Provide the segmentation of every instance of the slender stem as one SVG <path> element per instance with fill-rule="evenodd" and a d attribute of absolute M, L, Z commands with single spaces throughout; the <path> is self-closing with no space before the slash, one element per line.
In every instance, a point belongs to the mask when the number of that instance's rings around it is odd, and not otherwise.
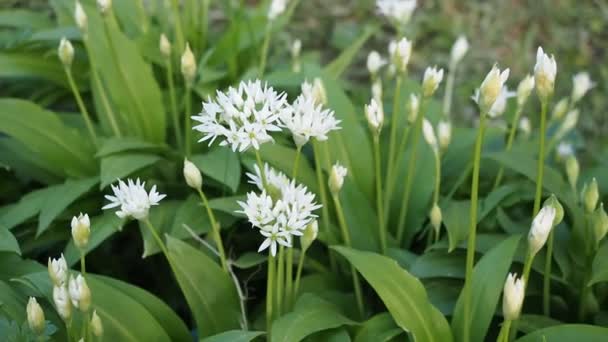
<path fill-rule="evenodd" d="M 297 269 L 295 283 L 293 300 L 295 301 L 299 292 L 299 290 L 301 275 L 305 258 L 306 250 L 302 250 L 299 259 Z"/>
<path fill-rule="evenodd" d="M 433 154 L 434 154 L 435 164 L 435 186 L 433 194 L 433 203 L 436 204 L 438 203 L 440 191 L 441 181 L 441 162 L 440 155 L 439 151 L 435 150 Z"/>
<path fill-rule="evenodd" d="M 87 332 L 89 323 L 88 314 L 87 312 L 83 312 L 81 333 L 81 337 L 82 339 L 86 339 L 88 334 Z"/>
<path fill-rule="evenodd" d="M 285 260 L 285 255 L 284 246 L 281 245 L 279 249 L 279 254 L 277 262 L 277 277 L 276 284 L 277 288 L 276 295 L 276 308 L 275 313 L 277 316 L 281 316 L 283 312 L 283 300 L 284 296 L 283 294 L 285 275 L 285 266 L 284 268 Z"/>
<path fill-rule="evenodd" d="M 373 140 L 375 158 L 375 167 L 376 199 L 377 213 L 379 232 L 379 236 L 382 254 L 386 254 L 387 250 L 387 236 L 383 215 L 384 213 L 382 199 L 382 191 L 381 164 L 381 159 L 379 143 L 379 134 L 374 133 Z"/>
<path fill-rule="evenodd" d="M 191 120 L 190 116 L 191 110 L 191 100 L 192 88 L 190 84 L 186 84 L 185 104 L 184 127 L 185 133 L 184 137 L 185 155 L 190 157 L 191 151 Z"/>
<path fill-rule="evenodd" d="M 412 140 L 410 156 L 404 188 L 402 201 L 402 205 L 400 211 L 397 229 L 397 240 L 398 244 L 401 244 L 405 230 L 405 227 L 409 202 L 413 179 L 415 175 L 419 140 L 422 129 L 422 124 L 425 111 L 424 111 L 427 101 L 423 96 L 421 107 L 423 109 L 419 111 L 414 124 L 414 130 Z"/>
<path fill-rule="evenodd" d="M 72 340 L 71 332 L 72 320 L 70 319 L 69 321 L 65 321 L 66 329 L 66 334 L 67 342 L 71 342 Z"/>
<path fill-rule="evenodd" d="M 260 170 L 260 175 L 262 179 L 262 183 L 265 190 L 268 191 L 268 189 L 267 178 L 266 178 L 264 166 L 258 149 L 255 150 L 256 161 Z"/>
<path fill-rule="evenodd" d="M 211 231 L 213 235 L 220 259 L 222 267 L 226 273 L 228 271 L 228 265 L 222 240 L 221 238 L 220 227 L 211 208 L 207 198 L 202 189 L 198 189 L 199 195 L 205 207 L 210 220 L 211 226 Z"/>
<path fill-rule="evenodd" d="M 261 54 L 259 68 L 258 73 L 258 78 L 262 78 L 264 74 L 265 70 L 270 40 L 272 25 L 272 21 L 268 21 L 265 32 L 264 40 L 263 42 Z"/>
<path fill-rule="evenodd" d="M 451 63 L 449 68 L 449 72 L 447 76 L 446 85 L 446 90 L 444 95 L 443 104 L 443 116 L 446 118 L 450 117 L 452 100 L 453 89 L 456 70 L 456 64 Z"/>
<path fill-rule="evenodd" d="M 167 81 L 169 88 L 169 93 L 171 109 L 174 129 L 175 138 L 180 149 L 182 144 L 182 139 L 181 128 L 179 122 L 179 115 L 177 107 L 177 103 L 175 89 L 173 74 L 173 70 L 171 58 L 166 58 Z"/>
<path fill-rule="evenodd" d="M 543 289 L 543 312 L 545 316 L 550 316 L 550 290 L 551 276 L 552 258 L 554 243 L 554 229 L 552 229 L 549 234 L 548 238 L 547 247 L 547 256 L 545 262 L 544 268 Z"/>
<path fill-rule="evenodd" d="M 267 286 L 266 297 L 266 315 L 267 333 L 268 339 L 270 342 L 271 331 L 273 316 L 273 312 L 274 292 L 273 288 L 275 280 L 275 260 L 273 256 L 269 253 L 267 262 L 268 266 Z"/>
<path fill-rule="evenodd" d="M 164 242 L 163 241 L 159 235 L 157 231 L 148 218 L 147 218 L 143 220 L 145 224 L 149 229 L 160 248 L 163 253 L 167 259 L 170 264 L 171 262 L 171 258 L 170 260 L 169 254 Z"/>
<path fill-rule="evenodd" d="M 294 250 L 293 246 L 287 250 L 286 261 L 285 268 L 286 266 L 285 287 L 285 302 L 286 300 L 285 307 L 286 311 L 291 310 L 293 302 L 293 295 L 294 297 L 293 288 L 293 264 Z"/>
<path fill-rule="evenodd" d="M 471 304 L 472 300 L 471 285 L 473 275 L 473 271 L 475 251 L 477 220 L 477 213 L 479 180 L 480 162 L 481 152 L 486 121 L 486 113 L 482 113 L 480 119 L 477 138 L 476 139 L 473 160 L 473 173 L 471 189 L 470 225 L 468 234 L 468 238 L 466 260 L 466 266 L 464 290 L 464 327 L 463 332 L 464 336 L 463 341 L 469 341 L 470 331 Z"/>
<path fill-rule="evenodd" d="M 544 172 L 545 150 L 546 126 L 547 101 L 544 99 L 541 103 L 540 133 L 540 136 L 538 162 L 536 184 L 536 191 L 534 204 L 533 217 L 537 214 L 540 209 L 541 199 L 542 195 L 543 179 Z"/>
<path fill-rule="evenodd" d="M 246 306 L 246 298 L 244 294 L 238 279 L 229 263 L 228 265 L 228 271 L 233 281 L 239 297 L 240 306 L 241 310 L 241 326 L 243 330 L 248 331 L 248 324 Z"/>
<path fill-rule="evenodd" d="M 321 157 L 320 153 L 319 142 L 313 140 L 313 149 L 315 165 L 315 169 L 319 191 L 322 207 L 322 214 L 323 228 L 330 236 L 330 226 L 329 215 L 328 198 L 323 175 L 322 172 Z M 330 261 L 332 266 L 332 270 L 336 270 L 336 266 L 335 259 L 333 259 L 333 255 L 330 251 Z"/>
<path fill-rule="evenodd" d="M 409 124 L 405 129 L 404 134 L 402 135 L 400 143 L 397 150 L 396 158 L 396 162 L 394 166 L 395 172 L 392 172 L 391 176 L 387 180 L 384 202 L 384 222 L 387 222 L 389 218 L 390 206 L 395 185 L 398 175 L 399 168 L 402 163 L 405 154 L 405 150 L 410 131 L 411 131 Z"/>
<path fill-rule="evenodd" d="M 96 134 L 88 111 L 81 97 L 77 86 L 73 79 L 70 67 L 65 66 L 64 69 L 71 89 L 76 100 L 77 104 L 85 122 L 88 131 L 94 144 L 97 145 L 98 143 Z"/>
<path fill-rule="evenodd" d="M 209 15 L 209 10 L 210 0 L 202 0 L 202 10 L 201 8 L 202 13 L 200 25 L 201 41 L 201 50 L 204 51 L 206 47 L 206 44 L 208 39 Z"/>
<path fill-rule="evenodd" d="M 184 38 L 181 20 L 181 15 L 179 9 L 179 0 L 171 0 L 171 7 L 173 12 L 174 20 L 174 30 L 175 38 L 177 45 L 177 50 L 181 52 L 183 51 L 185 47 Z"/>
<path fill-rule="evenodd" d="M 505 148 L 505 151 L 510 151 L 512 147 L 517 129 L 520 116 L 522 112 L 523 106 L 518 105 L 517 109 L 514 115 L 511 125 L 510 130 Z M 500 184 L 504 174 L 504 166 L 501 166 L 496 177 L 495 182 L 492 189 L 497 189 Z"/>
<path fill-rule="evenodd" d="M 395 165 L 394 160 L 396 156 L 396 150 L 397 128 L 399 120 L 401 91 L 402 79 L 403 75 L 399 72 L 396 77 L 394 94 L 393 109 L 391 116 L 391 123 L 389 141 L 389 147 L 387 165 L 386 175 L 386 179 L 390 179 L 395 170 L 394 169 Z"/>
<path fill-rule="evenodd" d="M 509 340 L 509 333 L 512 321 L 510 320 L 505 320 L 500 330 L 500 332 L 497 339 L 497 342 L 508 342 Z"/>
<path fill-rule="evenodd" d="M 343 239 L 346 246 L 352 248 L 352 243 L 350 235 L 341 204 L 338 194 L 333 194 L 333 198 L 336 208 L 336 212 L 341 230 Z M 355 293 L 357 304 L 361 318 L 365 317 L 364 316 L 364 310 L 362 292 L 360 283 L 357 272 L 352 263 L 350 266 L 353 279 L 353 285 Z"/>
<path fill-rule="evenodd" d="M 81 272 L 84 277 L 86 274 L 86 268 L 85 255 L 85 251 L 81 249 L 80 252 L 80 256 Z"/>

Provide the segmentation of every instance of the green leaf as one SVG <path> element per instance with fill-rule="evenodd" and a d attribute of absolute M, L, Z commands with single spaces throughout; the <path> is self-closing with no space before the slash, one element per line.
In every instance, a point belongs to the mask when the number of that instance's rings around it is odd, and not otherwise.
<path fill-rule="evenodd" d="M 80 180 L 74 180 L 68 179 L 63 185 L 54 188 L 53 192 L 49 193 L 46 203 L 42 206 L 38 222 L 38 226 L 36 236 L 38 236 L 47 230 L 53 221 L 71 204 L 93 188 L 99 181 L 98 177 L 89 178 Z M 74 212 L 74 216 L 78 213 Z"/>
<path fill-rule="evenodd" d="M 101 162 L 101 181 L 100 188 L 104 188 L 110 184 L 114 183 L 118 179 L 126 177 L 137 171 L 155 163 L 161 159 L 160 156 L 148 154 L 122 154 L 118 155 L 111 155 L 103 158 Z"/>
<path fill-rule="evenodd" d="M 539 342 L 543 341 L 552 342 L 569 342 L 573 341 L 596 342 L 605 342 L 608 335 L 608 328 L 601 327 L 581 324 L 566 324 L 539 330 L 534 332 L 516 340 L 516 342 Z"/>
<path fill-rule="evenodd" d="M 451 342 L 453 338 L 447 321 L 429 301 L 426 291 L 420 281 L 398 265 L 395 261 L 387 257 L 374 253 L 358 251 L 343 247 L 335 246 L 334 249 L 345 257 L 362 275 L 371 285 L 387 307 L 398 326 L 411 333 L 416 341 L 423 342 L 432 341 Z"/>
<path fill-rule="evenodd" d="M 105 211 L 101 216 L 91 217 L 91 233 L 89 237 L 89 243 L 88 243 L 85 251 L 85 255 L 99 246 L 104 241 L 121 229 L 124 221 L 117 217 L 114 210 Z M 80 260 L 80 250 L 75 245 L 72 238 L 70 239 L 63 252 L 67 262 L 71 266 Z"/>
<path fill-rule="evenodd" d="M 527 334 L 542 329 L 563 324 L 564 323 L 554 319 L 546 316 L 541 315 L 527 314 L 522 314 L 519 319 L 518 330 L 523 332 Z"/>
<path fill-rule="evenodd" d="M 0 217 L 0 224 L 10 229 L 22 223 L 38 214 L 47 201 L 48 197 L 53 193 L 56 188 L 62 185 L 57 185 L 30 192 L 21 198 L 18 203 L 11 205 L 9 209 Z"/>
<path fill-rule="evenodd" d="M 472 298 L 470 319 L 475 324 L 470 324 L 470 341 L 484 341 L 488 328 L 496 310 L 496 307 L 502 292 L 505 280 L 515 252 L 522 236 L 516 235 L 505 240 L 484 255 L 476 265 L 473 271 L 472 288 Z M 455 308 L 452 324 L 452 330 L 456 341 L 462 341 L 463 332 L 462 328 L 464 323 L 464 294 L 462 291 Z"/>
<path fill-rule="evenodd" d="M 167 246 L 173 271 L 193 314 L 200 336 L 210 336 L 231 329 L 238 329 L 240 313 L 238 297 L 232 281 L 219 265 L 211 260 L 207 255 L 184 242 L 167 235 Z"/>
<path fill-rule="evenodd" d="M 444 250 L 434 250 L 425 253 L 417 258 L 409 270 L 412 275 L 420 279 L 433 278 L 435 277 L 463 279 L 465 274 L 465 256 L 462 251 L 458 251 L 451 253 L 449 253 Z"/>
<path fill-rule="evenodd" d="M 166 200 L 162 202 L 151 211 L 148 219 L 161 237 L 171 233 L 170 229 L 177 209 L 181 203 L 179 201 L 171 200 Z M 145 258 L 161 251 L 161 249 L 152 233 L 143 220 L 138 222 L 144 245 L 142 258 Z"/>
<path fill-rule="evenodd" d="M 48 27 L 52 25 L 52 22 L 47 14 L 43 12 L 38 12 L 22 9 L 16 9 L 14 10 L 4 10 L 0 11 L 0 27 L 26 28 L 37 29 Z"/>
<path fill-rule="evenodd" d="M 69 89 L 69 87 L 64 70 L 56 55 L 42 56 L 38 53 L 24 53 L 26 52 L 12 53 L 2 52 L 0 55 L 0 77 L 4 78 L 23 79 L 44 80 L 49 81 Z M 73 74 L 77 79 L 75 80 L 77 84 L 83 83 L 77 77 L 78 73 Z"/>
<path fill-rule="evenodd" d="M 22 321 L 26 314 L 25 310 L 26 306 L 26 302 L 24 297 L 20 295 L 10 286 L 4 281 L 0 281 L 0 312 L 4 312 L 7 316 L 14 320 Z"/>
<path fill-rule="evenodd" d="M 384 312 L 373 317 L 361 325 L 354 338 L 354 342 L 386 342 L 390 341 L 397 336 L 403 333 L 403 330 L 396 325 L 392 317 L 388 312 Z"/>
<path fill-rule="evenodd" d="M 377 31 L 377 27 L 373 26 L 366 26 L 364 31 L 356 41 L 352 43 L 352 45 L 346 49 L 337 57 L 330 63 L 325 67 L 324 72 L 337 80 L 348 67 L 352 62 L 367 40 Z"/>
<path fill-rule="evenodd" d="M 104 157 L 113 154 L 136 150 L 137 151 L 152 151 L 159 150 L 163 148 L 162 146 L 141 140 L 137 138 L 131 137 L 112 137 L 112 138 L 105 140 L 100 147 L 95 157 Z"/>
<path fill-rule="evenodd" d="M 13 235 L 6 227 L 0 226 L 0 252 L 12 252 L 21 255 L 21 251 L 19 245 L 17 241 Z"/>
<path fill-rule="evenodd" d="M 352 240 L 353 246 L 358 249 L 370 251 L 379 251 L 378 225 L 376 213 L 372 210 L 373 206 L 355 184 L 350 179 L 346 179 L 340 195 L 342 205 L 346 221 Z"/>
<path fill-rule="evenodd" d="M 234 266 L 239 268 L 244 269 L 250 268 L 264 263 L 268 258 L 259 253 L 251 252 L 246 252 L 238 258 L 233 263 Z"/>
<path fill-rule="evenodd" d="M 272 342 L 298 342 L 313 333 L 342 326 L 355 324 L 355 322 L 342 315 L 333 304 L 311 294 L 305 294 L 301 296 L 292 312 L 285 315 L 274 321 L 272 325 L 271 338 Z"/>
<path fill-rule="evenodd" d="M 208 153 L 201 155 L 196 155 L 192 156 L 191 161 L 201 170 L 203 174 L 227 186 L 234 194 L 238 188 L 240 182 L 241 170 L 239 159 L 237 153 L 233 152 L 228 148 L 219 146 L 211 149 Z"/>
<path fill-rule="evenodd" d="M 231 330 L 216 335 L 210 336 L 200 340 L 200 342 L 248 342 L 254 339 L 259 336 L 263 335 L 266 332 L 254 331 Z"/>
<path fill-rule="evenodd" d="M 592 274 L 591 278 L 586 286 L 591 286 L 594 284 L 601 282 L 608 282 L 608 242 L 604 242 L 600 247 L 594 258 L 592 265 Z"/>

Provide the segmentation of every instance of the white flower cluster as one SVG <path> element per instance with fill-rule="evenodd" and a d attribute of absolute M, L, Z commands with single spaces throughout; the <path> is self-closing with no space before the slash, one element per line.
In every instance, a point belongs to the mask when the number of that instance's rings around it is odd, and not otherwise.
<path fill-rule="evenodd" d="M 221 146 L 230 145 L 233 151 L 238 150 L 242 152 L 253 146 L 255 149 L 259 149 L 261 144 L 273 140 L 268 132 L 280 131 L 278 119 L 291 110 L 287 102 L 285 93 L 278 93 L 272 88 L 264 84 L 259 80 L 255 81 L 241 82 L 238 88 L 231 87 L 225 92 L 217 91 L 217 98 L 203 103 L 203 109 L 200 114 L 192 117 L 192 119 L 201 123 L 193 128 L 204 135 L 198 142 L 209 140 L 209 145 L 218 137 L 222 137 Z"/>
<path fill-rule="evenodd" d="M 145 191 L 145 182 L 140 182 L 139 177 L 134 183 L 132 179 L 128 179 L 126 183 L 120 179 L 118 186 L 111 185 L 114 195 L 107 195 L 104 197 L 111 202 L 103 207 L 102 210 L 120 207 L 116 214 L 119 218 L 127 218 L 131 217 L 138 220 L 146 219 L 148 215 L 150 207 L 158 204 L 167 195 L 158 193 L 154 184 L 149 193 Z"/>
<path fill-rule="evenodd" d="M 387 17 L 392 24 L 399 27 L 400 26 L 406 25 L 409 21 L 417 5 L 417 0 L 377 0 L 377 8 L 379 13 L 384 16 Z"/>
<path fill-rule="evenodd" d="M 237 201 L 242 209 L 237 212 L 245 214 L 252 225 L 260 230 L 260 232 L 265 238 L 257 251 L 261 252 L 269 247 L 271 255 L 276 256 L 277 244 L 287 247 L 291 247 L 292 236 L 301 236 L 308 224 L 312 223 L 317 216 L 312 212 L 322 206 L 315 203 L 315 195 L 309 192 L 305 186 L 296 184 L 295 181 L 291 181 L 283 174 L 272 169 L 266 163 L 263 174 L 256 165 L 255 174 L 248 174 L 251 183 L 261 189 L 262 193 L 248 192 L 246 201 Z M 266 183 L 270 189 L 268 193 L 262 183 L 262 175 L 266 176 Z"/>

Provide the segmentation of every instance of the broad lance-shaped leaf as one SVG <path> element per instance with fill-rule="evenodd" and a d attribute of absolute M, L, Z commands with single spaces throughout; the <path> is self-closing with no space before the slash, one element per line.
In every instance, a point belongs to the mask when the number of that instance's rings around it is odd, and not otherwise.
<path fill-rule="evenodd" d="M 346 317 L 332 304 L 322 299 L 311 294 L 303 294 L 296 304 L 295 308 L 292 312 L 281 317 L 272 323 L 271 340 L 274 342 L 298 342 L 313 333 L 342 326 L 355 324 L 356 323 Z"/>
<path fill-rule="evenodd" d="M 387 307 L 398 326 L 412 334 L 416 342 L 451 342 L 453 338 L 447 321 L 430 302 L 425 289 L 420 281 L 398 265 L 395 261 L 389 258 L 375 253 L 359 251 L 344 247 L 337 246 L 333 248 L 347 259 L 361 274 L 374 289 Z"/>
<path fill-rule="evenodd" d="M 201 337 L 213 335 L 228 330 L 240 328 L 239 320 L 240 314 L 239 302 L 236 290 L 232 281 L 219 265 L 210 259 L 207 255 L 186 243 L 167 235 L 167 246 L 173 271 L 194 317 L 199 333 Z"/>
<path fill-rule="evenodd" d="M 208 153 L 199 155 L 193 155 L 190 159 L 202 172 L 206 176 L 208 176 L 214 180 L 226 186 L 234 193 L 236 192 L 240 183 L 241 171 L 238 154 L 233 152 L 227 147 L 216 146 L 209 151 Z"/>
<path fill-rule="evenodd" d="M 574 341 L 587 342 L 605 342 L 608 338 L 608 328 L 597 326 L 578 324 L 566 324 L 538 330 L 516 340 L 516 342 L 570 342 Z"/>
<path fill-rule="evenodd" d="M 588 282 L 588 286 L 592 285 L 599 282 L 608 282 L 608 242 L 604 241 L 604 243 L 600 247 L 593 261 L 592 266 L 592 275 L 590 281 Z"/>
<path fill-rule="evenodd" d="M 247 342 L 251 341 L 257 337 L 263 335 L 265 332 L 255 331 L 232 330 L 221 333 L 204 338 L 199 342 Z"/>
<path fill-rule="evenodd" d="M 21 251 L 18 243 L 13 234 L 6 228 L 0 225 L 0 252 L 12 252 L 21 255 Z"/>
<path fill-rule="evenodd" d="M 121 154 L 117 155 L 111 155 L 103 158 L 101 162 L 101 182 L 100 187 L 103 188 L 115 182 L 119 178 L 126 177 L 135 172 L 145 167 L 152 165 L 161 159 L 159 156 L 151 154 Z"/>
<path fill-rule="evenodd" d="M 470 317 L 472 324 L 470 324 L 470 338 L 469 342 L 484 341 L 488 328 L 496 310 L 497 305 L 502 292 L 507 273 L 511 265 L 512 259 L 521 238 L 519 234 L 505 240 L 486 253 L 476 265 L 473 272 L 472 289 L 473 296 L 471 306 L 471 313 Z M 463 335 L 464 311 L 463 292 L 461 291 L 454 313 L 452 321 L 452 329 L 455 341 L 462 341 Z"/>
<path fill-rule="evenodd" d="M 390 340 L 403 333 L 403 330 L 396 325 L 392 317 L 388 312 L 384 312 L 373 317 L 361 325 L 355 336 L 354 342 L 385 342 Z"/>

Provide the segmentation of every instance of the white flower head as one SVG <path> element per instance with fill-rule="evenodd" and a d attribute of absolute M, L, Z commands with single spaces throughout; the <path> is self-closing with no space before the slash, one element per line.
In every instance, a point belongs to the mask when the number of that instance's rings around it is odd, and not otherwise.
<path fill-rule="evenodd" d="M 405 38 L 403 38 L 398 41 L 391 41 L 389 44 L 389 55 L 393 64 L 398 72 L 403 73 L 407 70 L 407 67 L 411 56 L 412 46 L 412 42 Z"/>
<path fill-rule="evenodd" d="M 540 98 L 544 101 L 553 94 L 557 68 L 555 59 L 553 55 L 550 58 L 539 45 L 537 52 L 536 63 L 534 69 L 536 89 Z"/>
<path fill-rule="evenodd" d="M 372 77 L 376 77 L 377 74 L 381 67 L 382 68 L 387 63 L 385 59 L 381 56 L 379 52 L 378 52 L 374 50 L 368 54 L 367 61 L 367 68 L 370 73 Z"/>
<path fill-rule="evenodd" d="M 418 96 L 414 94 L 410 94 L 410 100 L 408 104 L 408 121 L 411 125 L 412 124 L 414 123 L 418 115 L 420 103 L 419 97 Z"/>
<path fill-rule="evenodd" d="M 71 302 L 74 307 L 79 309 L 83 312 L 87 312 L 89 310 L 91 303 L 91 292 L 83 276 L 79 274 L 76 278 L 70 277 L 68 285 L 68 289 Z"/>
<path fill-rule="evenodd" d="M 329 184 L 330 191 L 334 194 L 338 194 L 342 187 L 344 182 L 344 178 L 347 176 L 348 170 L 337 162 L 333 166 L 331 170 L 328 184 Z"/>
<path fill-rule="evenodd" d="M 45 316 L 43 311 L 41 307 L 38 303 L 35 297 L 29 297 L 29 299 L 26 308 L 27 319 L 28 325 L 32 331 L 40 335 L 44 330 L 46 321 L 45 320 Z"/>
<path fill-rule="evenodd" d="M 534 77 L 531 75 L 526 75 L 520 82 L 518 85 L 517 90 L 517 102 L 519 106 L 523 106 L 534 88 Z"/>
<path fill-rule="evenodd" d="M 379 134 L 382 128 L 384 120 L 384 115 L 382 106 L 378 104 L 378 103 L 375 99 L 371 99 L 370 104 L 365 105 L 365 114 L 368 124 L 370 128 L 374 134 Z"/>
<path fill-rule="evenodd" d="M 442 213 L 441 208 L 436 204 L 438 203 L 434 203 L 429 214 L 429 218 L 432 226 L 437 234 L 438 234 L 440 230 L 442 222 Z"/>
<path fill-rule="evenodd" d="M 87 23 L 88 21 L 87 16 L 80 2 L 76 0 L 74 14 L 74 19 L 77 25 L 81 31 L 86 32 L 87 28 Z"/>
<path fill-rule="evenodd" d="M 269 20 L 273 20 L 285 12 L 287 6 L 288 0 L 272 0 L 267 15 Z"/>
<path fill-rule="evenodd" d="M 473 98 L 480 108 L 482 112 L 486 112 L 490 111 L 497 100 L 503 89 L 503 87 L 509 75 L 509 68 L 506 69 L 501 72 L 496 65 L 494 65 L 483 81 L 480 87 L 476 92 Z"/>
<path fill-rule="evenodd" d="M 558 144 L 556 152 L 557 156 L 559 160 L 564 160 L 568 157 L 572 155 L 574 155 L 574 148 L 571 143 L 570 143 L 563 141 Z"/>
<path fill-rule="evenodd" d="M 97 0 L 97 5 L 102 15 L 106 15 L 111 8 L 112 6 L 112 0 Z"/>
<path fill-rule="evenodd" d="M 76 246 L 80 249 L 85 249 L 88 243 L 90 234 L 90 220 L 88 214 L 84 214 L 80 213 L 79 216 L 74 216 L 71 221 L 71 231 L 72 237 Z"/>
<path fill-rule="evenodd" d="M 439 85 L 443 79 L 443 69 L 439 69 L 436 67 L 427 67 L 424 73 L 422 88 L 424 97 L 428 97 L 432 96 L 437 89 Z"/>
<path fill-rule="evenodd" d="M 74 56 L 74 49 L 70 41 L 63 37 L 60 41 L 60 43 L 58 49 L 58 55 L 60 60 L 65 67 L 70 67 L 72 64 Z"/>
<path fill-rule="evenodd" d="M 519 124 L 519 130 L 527 137 L 531 134 L 531 130 L 532 130 L 531 126 L 531 122 L 529 118 L 526 116 L 524 116 L 520 119 Z"/>
<path fill-rule="evenodd" d="M 489 117 L 495 118 L 501 116 L 505 112 L 507 104 L 508 99 L 514 97 L 515 93 L 508 90 L 507 86 L 503 86 L 496 100 L 490 109 L 488 113 Z"/>
<path fill-rule="evenodd" d="M 547 240 L 548 236 L 551 231 L 553 227 L 553 223 L 556 215 L 556 209 L 552 206 L 544 206 L 538 213 L 534 219 L 529 233 L 528 238 L 529 251 L 531 255 L 536 255 L 540 249 L 544 246 Z"/>
<path fill-rule="evenodd" d="M 184 178 L 188 186 L 196 190 L 200 190 L 203 184 L 202 175 L 200 171 L 196 165 L 187 159 L 184 160 L 183 172 Z"/>
<path fill-rule="evenodd" d="M 196 76 L 197 66 L 196 62 L 195 57 L 188 43 L 181 57 L 181 72 L 186 82 L 190 87 L 194 81 Z"/>
<path fill-rule="evenodd" d="M 264 86 L 260 80 L 241 82 L 238 88 L 231 87 L 225 92 L 217 91 L 217 98 L 203 103 L 202 112 L 191 118 L 200 123 L 194 129 L 204 134 L 200 141 L 209 140 L 210 146 L 216 138 L 221 137 L 220 146 L 230 145 L 233 151 L 245 151 L 251 147 L 259 149 L 261 144 L 273 140 L 269 133 L 281 131 L 278 121 L 285 111 L 291 110 L 287 103 L 285 93 L 277 93 L 272 87 Z"/>
<path fill-rule="evenodd" d="M 519 317 L 523 303 L 525 295 L 525 284 L 523 278 L 516 279 L 517 275 L 513 273 L 510 273 L 507 278 L 504 286 L 503 293 L 503 315 L 505 320 L 509 320 L 511 321 L 515 320 Z"/>
<path fill-rule="evenodd" d="M 287 128 L 292 134 L 295 144 L 300 147 L 308 142 L 312 137 L 318 141 L 324 141 L 328 139 L 328 134 L 332 131 L 340 129 L 339 125 L 340 121 L 336 119 L 332 110 L 328 109 L 323 109 L 321 105 L 316 101 L 314 97 L 301 94 L 295 101 L 292 106 L 292 110 L 283 112 L 280 118 L 280 126 Z"/>
<path fill-rule="evenodd" d="M 264 166 L 264 173 L 266 180 L 266 185 L 269 186 L 278 191 L 288 186 L 289 180 L 287 176 L 283 173 L 276 170 L 265 163 Z M 255 185 L 260 191 L 266 190 L 264 187 L 264 183 L 262 178 L 262 174 L 257 164 L 254 164 L 254 173 L 248 173 L 246 174 L 249 179 L 248 183 Z"/>
<path fill-rule="evenodd" d="M 270 247 L 270 252 L 273 257 L 276 256 L 277 248 L 277 244 L 290 248 L 291 244 L 290 242 L 291 238 L 289 232 L 279 230 L 279 225 L 275 223 L 270 229 L 263 229 L 259 231 L 265 238 L 257 251 L 260 252 Z"/>
<path fill-rule="evenodd" d="M 417 0 L 377 0 L 376 4 L 379 13 L 387 18 L 396 28 L 400 29 L 404 26 L 410 21 L 412 14 L 415 9 L 417 5 Z"/>
<path fill-rule="evenodd" d="M 328 101 L 327 99 L 327 95 L 322 79 L 317 77 L 313 80 L 312 84 L 306 81 L 301 85 L 301 93 L 306 97 L 313 98 L 317 104 L 323 105 L 327 105 Z"/>
<path fill-rule="evenodd" d="M 116 211 L 116 215 L 121 218 L 133 218 L 137 220 L 143 220 L 147 218 L 151 206 L 158 205 L 161 200 L 167 195 L 158 193 L 154 184 L 148 194 L 145 189 L 145 182 L 140 182 L 139 177 L 135 182 L 129 178 L 126 183 L 120 179 L 117 186 L 111 185 L 114 195 L 106 195 L 105 198 L 109 200 L 109 204 L 105 205 L 102 209 L 120 208 Z"/>
<path fill-rule="evenodd" d="M 48 258 L 48 272 L 52 282 L 56 286 L 60 286 L 64 285 L 67 281 L 68 275 L 68 269 L 66 260 L 62 253 L 60 258 L 56 259 Z"/>
<path fill-rule="evenodd" d="M 595 83 L 591 79 L 587 72 L 580 72 L 573 76 L 573 80 L 572 101 L 574 103 L 578 102 L 585 94 L 595 86 Z"/>
<path fill-rule="evenodd" d="M 452 126 L 450 122 L 448 121 L 441 120 L 438 124 L 437 128 L 437 132 L 440 149 L 445 151 L 449 145 L 451 141 L 452 133 Z"/>
<path fill-rule="evenodd" d="M 460 35 L 453 45 L 451 50 L 450 59 L 450 64 L 455 66 L 459 63 L 467 52 L 469 47 L 469 45 L 468 41 L 464 35 Z"/>
<path fill-rule="evenodd" d="M 53 300 L 55 304 L 56 309 L 59 314 L 64 321 L 69 321 L 72 313 L 72 307 L 70 297 L 67 288 L 67 284 L 60 286 L 53 286 Z"/>
<path fill-rule="evenodd" d="M 171 53 L 171 44 L 166 35 L 164 33 L 160 35 L 159 45 L 159 49 L 163 57 L 167 58 L 170 57 Z"/>

